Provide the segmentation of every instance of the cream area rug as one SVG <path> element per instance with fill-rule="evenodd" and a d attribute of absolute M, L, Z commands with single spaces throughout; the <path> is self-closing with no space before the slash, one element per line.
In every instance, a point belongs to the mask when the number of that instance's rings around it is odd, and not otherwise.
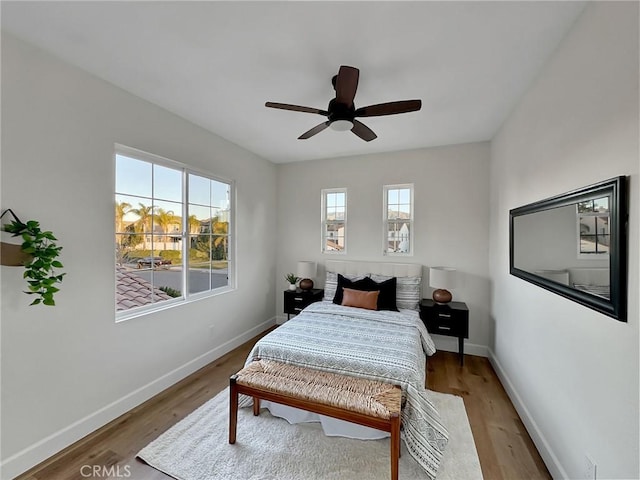
<path fill-rule="evenodd" d="M 178 480 L 384 480 L 390 479 L 389 439 L 363 440 L 325 436 L 318 423 L 289 424 L 286 420 L 272 416 L 264 408 L 258 417 L 253 416 L 251 408 L 239 408 L 236 445 L 229 445 L 228 440 L 229 392 L 227 388 L 163 434 L 138 453 L 138 457 L 151 466 Z M 440 414 L 450 436 L 444 458 L 437 475 L 437 480 L 467 480 L 482 479 L 482 474 L 472 434 L 462 398 L 431 391 L 433 402 Z M 428 479 L 427 475 L 412 458 L 403 443 L 399 468 L 401 480 Z"/>

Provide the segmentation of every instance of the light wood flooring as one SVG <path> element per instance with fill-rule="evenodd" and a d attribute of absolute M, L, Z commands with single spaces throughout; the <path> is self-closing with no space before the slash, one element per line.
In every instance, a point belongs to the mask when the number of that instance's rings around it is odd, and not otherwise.
<path fill-rule="evenodd" d="M 110 470 L 117 475 L 92 478 L 101 478 L 122 478 L 126 473 L 132 480 L 169 480 L 170 478 L 136 459 L 135 454 L 155 438 L 226 387 L 230 375 L 241 369 L 250 350 L 259 336 L 201 369 L 170 388 L 79 441 L 17 478 L 21 480 L 84 480 L 81 470 L 84 465 L 114 467 Z M 464 365 L 460 367 L 457 354 L 440 351 L 428 360 L 428 387 L 433 390 L 463 396 L 485 480 L 551 479 L 551 477 L 491 366 L 486 358 L 466 355 Z"/>

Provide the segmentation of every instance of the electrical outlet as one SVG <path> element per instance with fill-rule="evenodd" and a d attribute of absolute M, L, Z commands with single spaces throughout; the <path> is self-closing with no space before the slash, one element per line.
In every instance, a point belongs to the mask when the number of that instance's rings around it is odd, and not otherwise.
<path fill-rule="evenodd" d="M 209 328 L 209 338 L 210 340 L 214 340 L 215 338 L 216 330 L 214 325 L 211 325 Z"/>
<path fill-rule="evenodd" d="M 585 455 L 584 460 L 584 467 L 583 472 L 584 470 L 583 478 L 586 480 L 597 480 L 597 466 L 593 459 L 589 455 Z"/>

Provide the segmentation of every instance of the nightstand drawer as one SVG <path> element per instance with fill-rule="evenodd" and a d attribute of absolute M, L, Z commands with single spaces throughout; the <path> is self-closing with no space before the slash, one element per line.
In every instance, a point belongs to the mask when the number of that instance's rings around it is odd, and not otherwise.
<path fill-rule="evenodd" d="M 319 301 L 321 301 L 325 291 L 321 289 L 315 289 L 304 291 L 299 289 L 295 291 L 284 291 L 284 313 L 290 314 L 297 314 L 310 304 Z"/>
<path fill-rule="evenodd" d="M 457 336 L 462 332 L 463 322 L 456 320 L 455 316 L 447 313 L 437 313 L 436 315 L 432 315 L 427 318 L 425 322 L 427 328 L 430 333 L 446 335 Z"/>
<path fill-rule="evenodd" d="M 430 333 L 444 335 L 468 338 L 468 310 L 465 303 L 459 302 L 452 302 L 446 305 L 439 305 L 428 299 L 424 299 L 421 303 L 421 308 L 420 315 L 427 328 Z"/>

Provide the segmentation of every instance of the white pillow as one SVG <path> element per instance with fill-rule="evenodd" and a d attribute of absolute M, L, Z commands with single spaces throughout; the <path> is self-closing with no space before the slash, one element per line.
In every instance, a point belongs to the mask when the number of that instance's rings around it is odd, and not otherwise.
<path fill-rule="evenodd" d="M 337 273 L 328 271 L 327 270 L 326 275 L 324 290 L 324 296 L 323 300 L 331 302 L 333 301 L 337 288 Z M 352 281 L 356 281 L 366 277 L 366 275 L 344 275 L 342 276 Z"/>
<path fill-rule="evenodd" d="M 396 296 L 397 309 L 404 309 L 419 310 L 419 307 L 422 295 L 421 282 L 421 277 L 397 277 Z M 393 278 L 392 276 L 378 275 L 372 275 L 371 278 L 377 282 L 381 282 Z"/>

